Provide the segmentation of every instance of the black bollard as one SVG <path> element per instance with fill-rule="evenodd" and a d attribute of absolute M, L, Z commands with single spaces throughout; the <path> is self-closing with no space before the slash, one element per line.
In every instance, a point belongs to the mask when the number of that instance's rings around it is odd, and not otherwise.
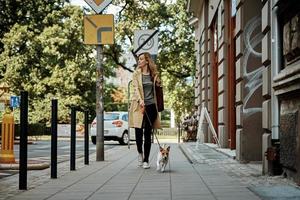
<path fill-rule="evenodd" d="M 58 103 L 57 99 L 53 99 L 52 102 L 51 122 L 51 178 L 57 178 L 57 117 Z"/>
<path fill-rule="evenodd" d="M 20 113 L 20 129 L 21 127 L 20 136 L 20 140 L 19 169 L 19 190 L 27 190 L 27 167 L 28 151 L 27 147 L 28 137 L 27 139 L 28 133 L 28 92 L 22 90 L 21 94 Z"/>
<path fill-rule="evenodd" d="M 85 126 L 84 135 L 85 133 L 84 138 L 84 148 L 85 162 L 84 160 L 85 165 L 88 165 L 89 163 L 89 134 L 88 119 L 88 113 L 89 115 L 88 111 L 86 111 L 84 112 L 85 118 Z"/>
<path fill-rule="evenodd" d="M 75 150 L 76 146 L 76 112 L 75 107 L 72 107 L 71 110 L 71 148 L 70 155 L 71 153 L 70 158 L 70 170 L 75 170 L 75 166 L 76 152 L 76 148 Z"/>

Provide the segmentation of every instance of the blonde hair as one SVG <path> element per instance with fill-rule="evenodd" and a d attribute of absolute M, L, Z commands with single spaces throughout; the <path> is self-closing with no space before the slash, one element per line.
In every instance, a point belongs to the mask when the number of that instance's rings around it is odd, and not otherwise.
<path fill-rule="evenodd" d="M 158 75 L 157 65 L 154 62 L 151 57 L 150 53 L 146 52 L 139 54 L 138 58 L 139 57 L 142 55 L 144 55 L 145 59 L 148 63 L 148 68 L 150 72 L 151 78 L 153 81 L 155 77 L 157 75 Z M 160 82 L 159 76 L 158 78 L 157 76 L 157 81 Z"/>

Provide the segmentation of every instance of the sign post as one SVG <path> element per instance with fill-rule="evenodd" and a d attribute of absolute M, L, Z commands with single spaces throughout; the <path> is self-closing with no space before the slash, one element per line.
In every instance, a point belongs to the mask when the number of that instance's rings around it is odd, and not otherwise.
<path fill-rule="evenodd" d="M 96 134 L 96 161 L 104 161 L 104 122 L 103 124 L 104 118 L 103 114 L 104 112 L 103 91 L 103 84 L 104 80 L 103 73 L 103 68 L 102 64 L 103 58 L 102 51 L 102 47 L 101 45 L 97 45 L 97 59 L 96 80 L 96 114 L 97 118 L 96 129 L 97 133 Z"/>
<path fill-rule="evenodd" d="M 100 15 L 89 15 L 84 17 L 84 43 L 91 45 L 96 45 L 97 55 L 96 81 L 96 115 L 97 119 L 96 134 L 96 161 L 104 161 L 104 114 L 103 89 L 104 83 L 103 68 L 102 64 L 103 60 L 103 52 L 102 45 L 107 44 L 114 44 L 114 19 L 113 15 L 102 15 L 100 13 L 110 4 L 112 0 L 105 0 L 103 3 L 103 0 L 85 0 L 92 8 L 96 13 L 100 14 Z"/>

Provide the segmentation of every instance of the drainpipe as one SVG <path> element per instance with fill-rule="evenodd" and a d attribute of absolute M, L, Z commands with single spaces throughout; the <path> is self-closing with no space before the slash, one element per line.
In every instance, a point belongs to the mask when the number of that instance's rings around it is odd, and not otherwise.
<path fill-rule="evenodd" d="M 277 12 L 278 12 L 278 7 L 276 4 L 273 8 L 272 6 L 272 11 L 271 18 L 272 22 L 271 31 L 272 35 L 271 62 L 273 66 L 272 68 L 271 66 L 271 77 L 273 78 L 278 74 L 281 64 L 281 56 L 282 49 L 281 51 L 282 46 L 281 44 L 280 29 Z M 274 94 L 274 90 L 272 86 L 271 91 L 271 99 L 272 115 L 271 113 L 272 119 L 272 139 L 279 139 L 279 106 L 278 97 Z M 270 81 L 273 83 L 273 80 Z"/>

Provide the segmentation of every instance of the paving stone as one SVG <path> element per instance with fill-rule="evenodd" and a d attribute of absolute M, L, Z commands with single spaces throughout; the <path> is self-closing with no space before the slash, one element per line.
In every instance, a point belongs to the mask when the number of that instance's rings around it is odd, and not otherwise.
<path fill-rule="evenodd" d="M 254 192 L 255 192 L 261 196 L 266 200 L 293 200 L 300 199 L 300 189 L 292 186 L 282 185 L 278 185 L 276 186 L 265 186 L 261 187 L 253 186 L 249 188 Z"/>
<path fill-rule="evenodd" d="M 154 144 L 151 151 L 150 160 L 151 169 L 145 169 L 137 166 L 137 153 L 135 147 L 129 150 L 123 146 L 118 147 L 106 153 L 105 157 L 108 161 L 100 162 L 91 161 L 89 166 L 78 163 L 76 171 L 69 172 L 69 162 L 59 166 L 60 170 L 60 176 L 56 179 L 49 179 L 49 171 L 30 172 L 29 185 L 29 191 L 19 191 L 15 184 L 17 180 L 6 179 L 0 181 L 0 199 L 49 199 L 53 200 L 64 199 L 113 200 L 134 200 L 138 199 L 149 200 L 173 200 L 177 199 L 204 200 L 242 200 L 255 200 L 261 199 L 248 187 L 255 186 L 259 186 L 263 181 L 268 180 L 265 176 L 259 175 L 259 170 L 251 165 L 241 164 L 205 145 L 196 145 L 192 143 L 191 146 L 187 146 L 189 153 L 197 155 L 192 159 L 196 162 L 191 164 L 176 144 L 171 144 L 171 152 L 170 162 L 165 173 L 156 172 L 156 158 L 158 147 Z M 268 183 L 279 183 L 282 179 L 276 179 Z M 10 189 L 6 191 L 3 186 Z"/>

